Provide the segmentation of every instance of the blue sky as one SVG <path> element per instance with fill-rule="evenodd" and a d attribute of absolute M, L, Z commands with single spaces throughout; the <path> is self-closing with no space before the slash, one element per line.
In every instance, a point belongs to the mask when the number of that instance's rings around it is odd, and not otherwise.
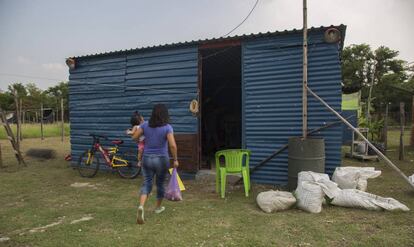
<path fill-rule="evenodd" d="M 32 81 L 44 89 L 68 78 L 68 70 L 65 64 L 66 57 L 152 45 L 216 37 L 222 36 L 238 24 L 247 15 L 256 0 L 196 0 L 143 1 L 121 0 L 117 1 L 77 0 L 64 1 L 50 0 L 0 0 L 0 89 L 5 90 L 8 84 L 15 82 L 27 83 Z M 410 25 L 414 22 L 414 0 L 367 0 L 363 1 L 353 0 L 308 0 L 309 26 L 347 24 L 346 45 L 356 43 L 367 43 L 375 47 L 385 45 L 400 51 L 400 58 L 409 61 L 414 61 L 414 47 L 412 43 L 414 32 Z M 302 27 L 302 0 L 259 0 L 257 7 L 248 20 L 231 35 L 290 29 Z"/>

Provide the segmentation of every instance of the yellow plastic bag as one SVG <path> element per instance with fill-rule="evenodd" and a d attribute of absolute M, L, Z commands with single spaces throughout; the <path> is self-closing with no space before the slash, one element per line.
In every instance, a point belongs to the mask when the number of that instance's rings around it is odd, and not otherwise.
<path fill-rule="evenodd" d="M 177 172 L 177 180 L 179 185 L 180 191 L 185 191 L 185 187 L 181 179 L 178 174 Z M 170 168 L 169 171 L 170 174 L 172 174 L 173 168 Z"/>

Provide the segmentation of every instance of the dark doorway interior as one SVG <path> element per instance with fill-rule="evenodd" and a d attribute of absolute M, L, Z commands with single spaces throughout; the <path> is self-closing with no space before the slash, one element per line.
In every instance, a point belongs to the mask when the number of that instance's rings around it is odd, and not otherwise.
<path fill-rule="evenodd" d="M 202 61 L 202 119 L 201 123 L 202 139 L 202 164 L 210 167 L 210 162 L 217 150 L 232 148 L 241 148 L 242 143 L 241 120 L 242 105 L 241 98 L 241 50 L 240 46 L 232 46 L 232 47 L 201 49 Z"/>

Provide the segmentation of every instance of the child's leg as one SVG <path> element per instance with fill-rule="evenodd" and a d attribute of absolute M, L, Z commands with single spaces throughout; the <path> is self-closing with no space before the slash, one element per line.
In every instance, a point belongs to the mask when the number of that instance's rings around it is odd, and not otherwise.
<path fill-rule="evenodd" d="M 141 166 L 142 164 L 142 159 L 144 148 L 144 142 L 142 141 L 138 143 L 138 165 Z"/>
<path fill-rule="evenodd" d="M 138 160 L 138 166 L 141 167 L 142 166 L 142 162 L 143 150 L 139 149 L 138 152 L 138 158 L 137 156 Z"/>

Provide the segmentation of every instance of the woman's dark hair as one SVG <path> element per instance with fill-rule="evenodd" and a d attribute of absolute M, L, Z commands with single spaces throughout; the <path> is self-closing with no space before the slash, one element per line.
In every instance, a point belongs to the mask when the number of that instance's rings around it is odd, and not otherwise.
<path fill-rule="evenodd" d="M 169 120 L 169 115 L 167 107 L 163 104 L 155 104 L 153 108 L 151 117 L 149 120 L 149 125 L 151 128 L 160 127 L 165 125 L 169 123 L 170 119 Z"/>
<path fill-rule="evenodd" d="M 131 126 L 133 126 L 140 125 L 141 119 L 142 118 L 141 114 L 137 111 L 135 111 L 131 117 L 130 120 Z"/>

